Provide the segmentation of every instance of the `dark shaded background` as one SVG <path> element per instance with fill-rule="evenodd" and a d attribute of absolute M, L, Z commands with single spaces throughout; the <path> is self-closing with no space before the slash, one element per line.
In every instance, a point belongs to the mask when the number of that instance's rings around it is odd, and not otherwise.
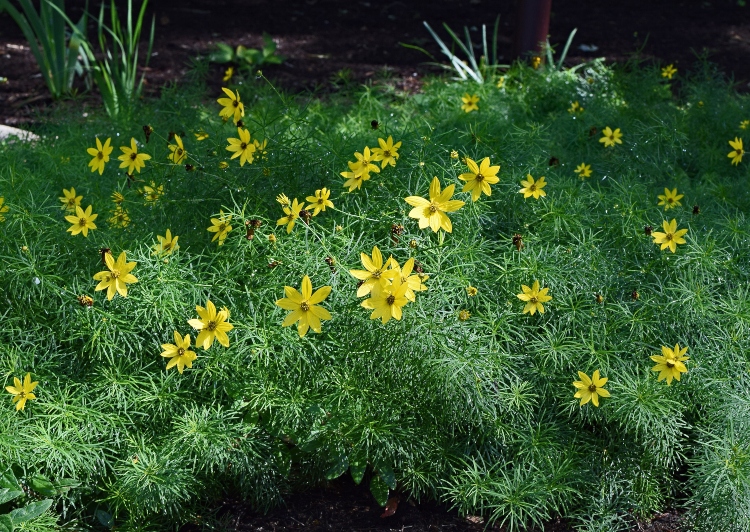
<path fill-rule="evenodd" d="M 184 0 L 180 1 L 152 0 L 149 13 L 156 15 L 156 45 L 146 76 L 149 91 L 157 91 L 164 83 L 183 78 L 189 57 L 210 51 L 216 42 L 259 47 L 263 31 L 272 35 L 279 45 L 279 52 L 289 59 L 281 66 L 264 68 L 264 73 L 286 89 L 330 88 L 332 76 L 345 69 L 354 81 L 362 81 L 387 71 L 401 80 L 402 89 L 417 90 L 421 76 L 430 71 L 425 55 L 399 46 L 399 42 L 417 44 L 442 57 L 421 21 L 426 20 L 436 29 L 445 21 L 456 30 L 469 25 L 475 43 L 479 43 L 481 24 L 491 26 L 499 13 L 501 19 L 499 54 L 509 61 L 516 17 L 517 0 Z M 579 28 L 568 60 L 572 63 L 600 56 L 612 61 L 623 61 L 640 48 L 642 57 L 663 64 L 674 63 L 682 74 L 696 62 L 696 54 L 706 53 L 728 76 L 734 76 L 740 90 L 750 90 L 750 5 L 743 7 L 735 0 L 553 0 L 549 39 L 561 47 L 572 28 Z M 49 103 L 43 81 L 22 34 L 6 13 L 0 14 L 0 76 L 8 79 L 0 85 L 0 123 L 21 124 L 33 121 L 34 108 Z M 86 3 L 79 0 L 67 0 L 67 10 L 76 21 Z M 584 52 L 578 48 L 581 44 L 598 46 L 597 52 Z M 217 65 L 213 72 L 218 86 L 223 69 Z M 98 8 L 99 2 L 92 1 L 90 6 Z"/>

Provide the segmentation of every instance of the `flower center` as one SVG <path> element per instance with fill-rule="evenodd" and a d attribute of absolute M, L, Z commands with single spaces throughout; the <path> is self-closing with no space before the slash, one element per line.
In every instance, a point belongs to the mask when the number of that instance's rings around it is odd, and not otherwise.
<path fill-rule="evenodd" d="M 239 105 L 239 101 L 237 100 L 233 100 L 232 103 L 232 104 L 236 109 Z"/>
<path fill-rule="evenodd" d="M 97 158 L 101 160 L 104 156 L 102 152 L 101 151 L 97 153 Z"/>
<path fill-rule="evenodd" d="M 20 398 L 22 398 L 22 399 L 26 397 L 26 393 L 25 391 L 21 391 L 19 394 Z"/>
<path fill-rule="evenodd" d="M 247 148 L 248 144 L 244 142 L 242 142 L 241 145 L 240 144 L 242 150 L 245 150 Z"/>
<path fill-rule="evenodd" d="M 376 269 L 376 270 L 372 272 L 371 277 L 377 279 L 378 279 L 381 277 L 382 271 L 381 269 Z"/>
<path fill-rule="evenodd" d="M 183 356 L 185 352 L 185 349 L 183 348 L 179 348 L 177 351 L 178 356 Z"/>
<path fill-rule="evenodd" d="M 180 148 L 178 148 L 177 151 L 178 156 L 182 156 L 182 155 L 184 152 L 184 150 Z"/>
<path fill-rule="evenodd" d="M 395 303 L 395 299 L 396 299 L 394 295 L 389 295 L 386 301 L 388 305 L 392 305 Z"/>
<path fill-rule="evenodd" d="M 485 177 L 480 173 L 479 173 L 477 174 L 476 175 L 476 181 L 480 182 L 484 180 Z"/>
<path fill-rule="evenodd" d="M 438 210 L 437 206 L 433 203 L 432 202 L 428 208 L 428 209 L 430 213 L 434 213 L 438 211 Z"/>
<path fill-rule="evenodd" d="M 667 198 L 667 202 L 669 203 L 673 203 L 674 202 L 674 198 L 670 197 L 671 198 Z"/>
<path fill-rule="evenodd" d="M 217 325 L 218 324 L 214 321 L 209 321 L 206 327 L 206 329 L 210 331 L 214 331 L 216 329 Z"/>
<path fill-rule="evenodd" d="M 226 223 L 221 223 L 219 226 L 219 232 L 224 232 L 226 229 Z"/>
<path fill-rule="evenodd" d="M 110 274 L 111 276 L 111 278 L 115 279 L 119 277 L 120 273 L 118 270 L 112 270 Z"/>
<path fill-rule="evenodd" d="M 534 304 L 538 303 L 538 301 L 537 297 L 531 297 L 529 301 L 530 303 L 534 303 Z"/>
<path fill-rule="evenodd" d="M 384 150 L 383 153 L 384 157 L 389 158 L 391 157 L 391 152 L 388 150 Z"/>
<path fill-rule="evenodd" d="M 76 202 L 75 198 L 69 198 L 67 204 L 69 206 L 73 206 L 77 203 Z"/>
<path fill-rule="evenodd" d="M 593 393 L 596 392 L 597 388 L 593 383 L 592 384 L 588 386 L 588 388 L 589 392 Z"/>
<path fill-rule="evenodd" d="M 134 161 L 136 160 L 137 156 L 138 155 L 134 152 L 130 154 L 130 159 Z"/>
<path fill-rule="evenodd" d="M 666 362 L 666 366 L 671 369 L 672 368 L 675 366 L 675 361 L 671 359 L 668 359 Z"/>
<path fill-rule="evenodd" d="M 535 186 L 537 185 L 533 184 L 529 186 L 529 190 L 531 191 L 535 191 L 537 187 Z"/>
<path fill-rule="evenodd" d="M 85 218 L 79 218 L 79 226 L 84 227 L 87 225 L 87 219 Z"/>
<path fill-rule="evenodd" d="M 668 241 L 674 240 L 673 239 L 673 234 L 671 233 L 666 233 L 665 239 Z"/>
<path fill-rule="evenodd" d="M 310 308 L 309 304 L 305 301 L 303 301 L 300 305 L 300 309 L 305 312 L 309 311 L 310 309 Z"/>
<path fill-rule="evenodd" d="M 169 250 L 172 246 L 171 242 L 165 242 L 162 247 L 163 247 L 164 250 Z"/>

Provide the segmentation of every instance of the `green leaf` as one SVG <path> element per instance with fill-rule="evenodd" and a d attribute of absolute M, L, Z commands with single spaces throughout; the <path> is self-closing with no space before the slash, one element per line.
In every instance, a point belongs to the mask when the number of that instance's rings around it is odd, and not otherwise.
<path fill-rule="evenodd" d="M 80 482 L 74 479 L 63 478 L 53 482 L 58 494 L 64 494 L 68 492 L 71 488 L 79 486 Z"/>
<path fill-rule="evenodd" d="M 396 489 L 396 483 L 395 474 L 392 468 L 388 466 L 378 467 L 378 474 L 382 479 L 385 483 L 387 485 L 392 489 Z"/>
<path fill-rule="evenodd" d="M 370 490 L 379 505 L 384 507 L 388 501 L 389 489 L 387 485 L 379 475 L 374 475 L 370 483 Z"/>
<path fill-rule="evenodd" d="M 44 496 L 48 497 L 52 497 L 58 494 L 58 492 L 53 483 L 49 479 L 39 474 L 35 474 L 30 480 L 30 484 L 32 489 L 36 492 Z"/>
<path fill-rule="evenodd" d="M 325 474 L 326 478 L 330 480 L 337 478 L 346 472 L 349 467 L 349 463 L 347 458 L 345 454 L 340 454 L 337 458 L 334 464 Z"/>
<path fill-rule="evenodd" d="M 17 490 L 21 488 L 11 468 L 7 468 L 0 476 L 0 487 L 7 488 L 13 490 Z"/>
<path fill-rule="evenodd" d="M 112 528 L 113 524 L 113 520 L 112 515 L 107 512 L 99 509 L 95 511 L 97 519 L 104 527 L 108 528 Z"/>
<path fill-rule="evenodd" d="M 13 490 L 6 488 L 0 488 L 0 505 L 3 504 L 20 496 L 23 495 L 23 491 L 19 490 Z"/>
<path fill-rule="evenodd" d="M 350 472 L 353 480 L 358 486 L 362 480 L 367 467 L 367 463 L 366 460 L 358 460 L 350 464 Z"/>
<path fill-rule="evenodd" d="M 0 516 L 0 532 L 13 532 L 14 527 L 10 514 L 4 514 Z"/>
<path fill-rule="evenodd" d="M 22 508 L 15 509 L 9 513 L 14 526 L 23 523 L 30 521 L 40 516 L 52 506 L 52 499 L 44 499 L 44 500 L 32 503 Z"/>
<path fill-rule="evenodd" d="M 221 63 L 225 63 L 233 61 L 234 56 L 234 51 L 231 47 L 224 43 L 217 43 L 217 50 L 213 52 L 209 55 L 209 60 L 213 62 Z"/>

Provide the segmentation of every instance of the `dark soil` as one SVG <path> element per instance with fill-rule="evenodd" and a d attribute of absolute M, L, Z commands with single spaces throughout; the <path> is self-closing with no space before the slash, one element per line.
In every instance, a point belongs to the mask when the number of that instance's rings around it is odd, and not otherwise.
<path fill-rule="evenodd" d="M 499 54 L 510 62 L 517 0 L 182 0 L 178 2 L 151 2 L 157 25 L 154 53 L 146 72 L 147 88 L 154 93 L 166 82 L 183 79 L 190 58 L 211 51 L 217 42 L 254 47 L 260 46 L 263 31 L 270 34 L 287 60 L 280 66 L 263 67 L 264 73 L 285 90 L 330 89 L 333 75 L 344 72 L 349 79 L 360 82 L 387 72 L 406 90 L 418 90 L 420 77 L 435 68 L 425 65 L 426 55 L 400 46 L 400 42 L 421 45 L 439 58 L 440 52 L 421 23 L 425 20 L 436 30 L 446 21 L 456 30 L 468 25 L 477 44 L 482 23 L 491 27 L 500 14 Z M 549 40 L 560 48 L 573 28 L 579 28 L 568 61 L 572 63 L 601 56 L 611 61 L 624 61 L 639 48 L 641 58 L 675 64 L 682 74 L 695 63 L 697 54 L 706 54 L 726 74 L 734 77 L 740 90 L 750 90 L 750 5 L 742 7 L 737 0 L 553 0 Z M 19 125 L 34 122 L 34 110 L 50 103 L 41 75 L 21 32 L 6 12 L 0 15 L 0 77 L 8 80 L 0 83 L 0 124 Z M 68 0 L 66 6 L 71 18 L 77 21 L 86 3 L 82 0 Z M 218 90 L 224 67 L 215 64 L 211 74 Z M 579 45 L 598 46 L 596 52 L 582 52 Z"/>
<path fill-rule="evenodd" d="M 166 82 L 183 80 L 191 58 L 211 51 L 217 42 L 259 48 L 263 31 L 269 33 L 278 44 L 278 52 L 287 58 L 283 65 L 263 67 L 264 74 L 285 90 L 331 90 L 334 77 L 361 82 L 388 73 L 404 90 L 416 91 L 424 74 L 435 71 L 424 54 L 399 46 L 400 41 L 422 46 L 438 57 L 440 52 L 421 23 L 424 19 L 436 30 L 446 21 L 457 31 L 466 24 L 478 43 L 482 23 L 491 27 L 499 13 L 501 22 L 499 52 L 504 61 L 510 61 L 517 1 L 490 0 L 183 0 L 152 2 L 157 27 L 154 51 L 146 72 L 147 90 L 155 94 Z M 705 55 L 737 83 L 738 90 L 750 91 L 750 5 L 744 7 L 736 0 L 554 0 L 550 26 L 550 40 L 560 48 L 573 28 L 579 28 L 568 59 L 571 64 L 596 57 L 604 57 L 609 61 L 623 61 L 639 50 L 641 59 L 665 64 L 674 63 L 682 75 L 695 64 L 698 55 Z M 394 516 L 380 517 L 383 512 L 366 489 L 342 480 L 288 497 L 285 505 L 264 516 L 253 512 L 240 501 L 227 500 L 218 515 L 229 529 L 240 531 L 376 531 L 476 531 L 486 528 L 482 518 L 465 518 L 438 505 L 400 500 Z M 23 34 L 6 13 L 0 15 L 0 79 L 0 114 L 0 123 L 32 128 L 39 112 L 52 102 Z M 679 515 L 666 513 L 635 529 L 652 532 L 679 532 Z M 84 1 L 68 0 L 67 9 L 74 21 L 80 17 Z M 218 91 L 225 66 L 213 65 L 210 78 Z M 564 532 L 571 529 L 564 523 L 550 523 L 545 532 Z M 598 46 L 595 52 L 580 51 L 581 44 Z"/>

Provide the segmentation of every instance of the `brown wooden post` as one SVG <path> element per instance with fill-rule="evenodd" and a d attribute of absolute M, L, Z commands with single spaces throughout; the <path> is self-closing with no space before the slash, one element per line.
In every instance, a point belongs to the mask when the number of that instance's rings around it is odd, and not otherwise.
<path fill-rule="evenodd" d="M 514 47 L 514 57 L 523 59 L 531 55 L 542 56 L 543 49 L 540 43 L 545 43 L 549 30 L 549 24 L 551 5 L 551 0 L 519 0 L 518 13 L 518 17 Z"/>

